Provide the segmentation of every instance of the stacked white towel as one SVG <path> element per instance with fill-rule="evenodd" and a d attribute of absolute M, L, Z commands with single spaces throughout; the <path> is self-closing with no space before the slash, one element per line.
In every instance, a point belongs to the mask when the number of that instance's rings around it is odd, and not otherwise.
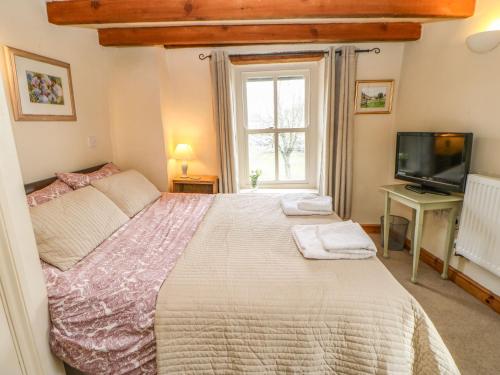
<path fill-rule="evenodd" d="M 333 213 L 332 208 L 332 200 L 330 196 L 323 197 L 316 194 L 286 194 L 281 199 L 281 205 L 284 213 L 288 216 L 299 216 L 322 215 L 329 215 Z"/>
<path fill-rule="evenodd" d="M 322 225 L 296 225 L 292 227 L 292 231 L 293 237 L 299 249 L 305 258 L 316 259 L 365 259 L 376 255 L 376 247 L 370 237 L 364 231 L 360 225 L 351 221 L 342 222 Z"/>
<path fill-rule="evenodd" d="M 298 201 L 297 206 L 298 210 L 325 212 L 332 213 L 332 198 L 329 196 L 317 196 L 317 197 L 306 199 L 302 199 Z"/>

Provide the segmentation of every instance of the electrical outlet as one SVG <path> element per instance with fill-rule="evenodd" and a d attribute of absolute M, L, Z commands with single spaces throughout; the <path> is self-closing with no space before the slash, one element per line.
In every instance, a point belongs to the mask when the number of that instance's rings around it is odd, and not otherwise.
<path fill-rule="evenodd" d="M 92 149 L 96 148 L 97 144 L 97 138 L 94 136 L 88 136 L 87 143 L 89 148 Z"/>

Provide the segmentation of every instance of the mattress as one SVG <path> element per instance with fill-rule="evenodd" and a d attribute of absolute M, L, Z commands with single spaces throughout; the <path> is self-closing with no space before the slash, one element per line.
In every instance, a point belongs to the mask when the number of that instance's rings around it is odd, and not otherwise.
<path fill-rule="evenodd" d="M 171 273 L 160 289 L 157 301 L 154 327 L 157 351 L 157 369 L 159 374 L 448 374 L 460 373 L 450 354 L 432 323 L 417 301 L 400 285 L 377 258 L 362 260 L 307 260 L 298 252 L 289 228 L 294 224 L 321 223 L 337 221 L 339 217 L 285 217 L 279 207 L 279 198 L 269 195 L 218 195 Z"/>

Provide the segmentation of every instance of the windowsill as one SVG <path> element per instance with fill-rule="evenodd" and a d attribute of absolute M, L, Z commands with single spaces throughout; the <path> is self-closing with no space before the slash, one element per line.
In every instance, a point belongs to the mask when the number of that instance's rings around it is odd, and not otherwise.
<path fill-rule="evenodd" d="M 286 189 L 264 188 L 260 188 L 258 189 L 240 189 L 239 193 L 244 194 L 280 194 L 301 193 L 318 194 L 318 190 L 316 189 Z"/>

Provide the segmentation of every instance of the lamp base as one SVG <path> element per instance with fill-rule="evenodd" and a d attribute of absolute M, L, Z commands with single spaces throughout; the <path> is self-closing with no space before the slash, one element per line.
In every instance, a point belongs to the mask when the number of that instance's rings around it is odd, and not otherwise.
<path fill-rule="evenodd" d="M 187 161 L 183 161 L 182 164 L 181 169 L 182 167 L 182 173 L 181 178 L 188 178 L 187 172 L 188 170 L 188 165 Z"/>

